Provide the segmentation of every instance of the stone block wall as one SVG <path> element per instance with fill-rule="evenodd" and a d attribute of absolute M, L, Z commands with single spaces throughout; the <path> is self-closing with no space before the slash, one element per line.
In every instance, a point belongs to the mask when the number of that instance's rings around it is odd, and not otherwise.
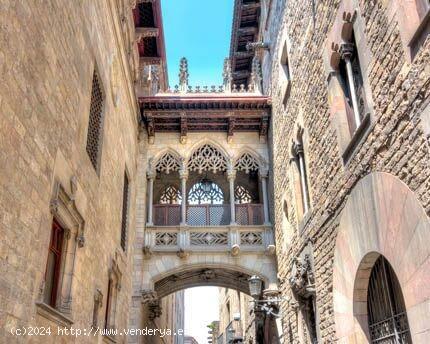
<path fill-rule="evenodd" d="M 292 296 L 288 280 L 291 274 L 292 259 L 300 254 L 309 239 L 313 242 L 315 273 L 317 310 L 319 317 L 319 335 L 321 343 L 333 343 L 335 339 L 332 284 L 333 259 L 340 214 L 351 191 L 358 181 L 366 175 L 376 171 L 390 173 L 405 183 L 415 194 L 428 216 L 430 215 L 430 185 L 428 117 L 430 86 L 430 39 L 426 40 L 412 61 L 402 42 L 398 17 L 390 12 L 389 1 L 351 1 L 353 8 L 357 10 L 357 20 L 362 30 L 359 37 L 366 50 L 366 76 L 371 95 L 371 123 L 367 132 L 358 143 L 349 160 L 345 164 L 332 123 L 328 98 L 327 71 L 325 63 L 325 50 L 328 32 L 332 29 L 341 1 L 335 0 L 319 2 L 293 0 L 280 5 L 273 0 L 269 29 L 263 33 L 264 41 L 270 42 L 270 51 L 262 52 L 266 90 L 272 96 L 273 106 L 271 129 L 272 169 L 271 173 L 279 275 L 283 296 Z M 291 153 L 290 148 L 298 120 L 305 129 L 305 153 L 307 164 L 311 209 L 303 221 L 296 216 L 295 195 L 290 166 Z M 287 36 L 291 78 L 291 92 L 285 107 L 279 84 L 279 60 Z M 295 309 L 285 301 L 282 306 L 285 343 L 300 341 Z"/>
<path fill-rule="evenodd" d="M 73 321 L 73 327 L 87 330 L 91 327 L 95 292 L 99 288 L 103 295 L 103 304 L 99 312 L 99 327 L 103 327 L 108 283 L 108 273 L 114 258 L 121 270 L 122 275 L 116 310 L 117 328 L 126 328 L 131 297 L 132 245 L 135 227 L 135 191 L 138 126 L 138 110 L 135 102 L 132 79 L 128 64 L 128 43 L 123 33 L 117 7 L 123 1 L 72 1 L 55 0 L 47 2 L 31 1 L 3 1 L 0 5 L 0 73 L 1 77 L 0 98 L 0 276 L 0 343 L 41 343 L 98 342 L 100 337 L 57 337 L 57 323 L 42 316 L 36 304 L 45 272 L 53 216 L 50 211 L 54 183 L 57 179 L 70 194 L 70 178 L 76 177 L 75 203 L 85 222 L 84 229 L 85 245 L 76 252 L 72 286 L 72 311 L 69 316 Z M 98 70 L 104 95 L 102 145 L 99 175 L 94 169 L 86 151 L 87 134 L 93 69 Z M 130 183 L 127 247 L 123 253 L 120 243 L 124 172 L 127 171 Z M 52 336 L 11 336 L 9 330 L 25 326 L 51 326 Z M 117 337 L 117 343 L 123 343 L 126 337 Z"/>

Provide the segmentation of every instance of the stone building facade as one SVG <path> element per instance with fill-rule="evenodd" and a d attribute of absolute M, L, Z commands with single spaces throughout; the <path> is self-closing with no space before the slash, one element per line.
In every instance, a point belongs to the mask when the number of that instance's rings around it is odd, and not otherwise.
<path fill-rule="evenodd" d="M 133 243 L 135 239 L 135 192 L 138 144 L 138 109 L 134 92 L 135 71 L 132 54 L 134 29 L 131 3 L 127 1 L 41 2 L 33 1 L 2 1 L 0 5 L 0 40 L 2 47 L 0 54 L 1 87 L 0 92 L 1 123 L 0 224 L 0 343 L 59 343 L 109 341 L 111 336 L 75 336 L 57 333 L 58 328 L 77 328 L 90 332 L 97 328 L 127 328 L 132 290 Z M 28 336 L 22 335 L 28 326 L 49 328 L 52 334 Z M 126 337 L 117 336 L 117 343 L 125 343 Z"/>
<path fill-rule="evenodd" d="M 265 2 L 267 6 L 261 18 L 263 29 L 259 33 L 265 90 L 272 98 L 271 142 L 273 161 L 273 211 L 276 235 L 278 270 L 282 303 L 284 343 L 364 343 L 385 334 L 391 339 L 407 328 L 403 315 L 394 314 L 397 325 L 388 325 L 386 333 L 375 325 L 369 330 L 374 304 L 369 300 L 376 267 L 383 260 L 390 262 L 385 269 L 394 275 L 391 288 L 401 290 L 396 297 L 403 300 L 402 311 L 406 311 L 411 341 L 425 344 L 430 338 L 429 326 L 425 314 L 429 313 L 429 243 L 430 238 L 429 167 L 429 68 L 428 3 L 417 1 L 369 1 L 353 0 L 331 1 L 273 1 Z"/>
<path fill-rule="evenodd" d="M 225 62 L 223 84 L 217 89 L 189 87 L 186 59 L 180 62 L 180 85 L 172 90 L 168 85 L 160 1 L 97 0 L 84 2 L 53 0 L 48 4 L 31 1 L 2 1 L 0 5 L 0 110 L 0 271 L 0 343 L 151 342 L 147 337 L 98 334 L 78 337 L 59 333 L 57 328 L 102 329 L 133 329 L 170 324 L 177 300 L 173 293 L 190 286 L 213 285 L 248 293 L 247 279 L 254 274 L 263 279 L 265 290 L 280 297 L 280 336 L 283 343 L 367 343 L 384 336 L 398 342 L 429 343 L 430 336 L 428 317 L 430 310 L 430 174 L 429 159 L 430 113 L 430 74 L 429 3 L 425 0 L 319 0 L 235 0 L 230 58 Z M 191 181 L 218 195 L 220 204 L 203 204 L 204 213 L 194 224 L 189 213 L 195 204 L 178 203 L 190 195 Z M 157 185 L 161 175 L 177 188 L 167 206 Z M 51 328 L 50 336 L 18 336 L 27 326 Z M 236 195 L 236 185 L 251 181 L 249 189 Z M 210 211 L 221 209 L 212 220 Z M 274 343 L 266 335 L 264 343 Z"/>

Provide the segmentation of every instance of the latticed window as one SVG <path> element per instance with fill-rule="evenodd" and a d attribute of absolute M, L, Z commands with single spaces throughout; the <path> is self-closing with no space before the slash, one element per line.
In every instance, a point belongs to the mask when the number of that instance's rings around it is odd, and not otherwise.
<path fill-rule="evenodd" d="M 412 343 L 411 339 L 406 311 L 403 297 L 400 285 L 393 269 L 385 258 L 381 255 L 376 262 L 372 270 L 369 283 L 367 304 L 368 308 L 368 315 L 370 334 L 372 343 L 404 344 L 408 343 Z"/>
<path fill-rule="evenodd" d="M 91 98 L 89 120 L 87 138 L 87 143 L 86 150 L 93 166 L 98 173 L 99 169 L 99 160 L 101 148 L 101 136 L 103 120 L 102 115 L 103 110 L 104 98 L 100 79 L 98 74 L 96 70 L 94 70 L 92 84 Z"/>
<path fill-rule="evenodd" d="M 127 231 L 128 217 L 129 189 L 129 181 L 128 177 L 126 173 L 124 173 L 123 197 L 122 215 L 121 232 L 121 246 L 124 251 L 125 251 L 126 247 Z"/>
<path fill-rule="evenodd" d="M 165 188 L 161 194 L 159 202 L 159 204 L 181 204 L 182 196 L 181 198 L 181 193 L 179 189 L 172 185 L 170 185 Z"/>
<path fill-rule="evenodd" d="M 224 196 L 222 191 L 220 187 L 215 183 L 209 180 L 205 179 L 193 185 L 189 192 L 188 196 L 188 200 L 189 204 L 222 204 L 224 200 Z"/>
<path fill-rule="evenodd" d="M 239 204 L 247 204 L 252 203 L 253 200 L 250 191 L 243 186 L 239 185 L 237 185 L 235 189 L 235 202 Z"/>

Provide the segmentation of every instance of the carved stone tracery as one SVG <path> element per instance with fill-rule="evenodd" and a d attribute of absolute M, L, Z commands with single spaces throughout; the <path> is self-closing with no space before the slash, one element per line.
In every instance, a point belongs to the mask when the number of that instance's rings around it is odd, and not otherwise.
<path fill-rule="evenodd" d="M 171 153 L 167 152 L 158 160 L 155 166 L 156 173 L 157 172 L 162 172 L 168 174 L 172 171 L 178 171 L 180 168 L 181 164 L 180 160 Z"/>
<path fill-rule="evenodd" d="M 205 144 L 195 151 L 190 158 L 188 162 L 188 169 L 191 171 L 198 171 L 200 174 L 204 171 L 212 171 L 214 174 L 218 171 L 225 171 L 227 168 L 227 160 L 225 156 L 216 148 L 209 144 Z"/>
<path fill-rule="evenodd" d="M 254 156 L 249 153 L 245 153 L 241 155 L 241 157 L 236 161 L 235 168 L 236 170 L 240 171 L 244 171 L 248 174 L 251 171 L 257 171 L 259 168 L 259 164 L 257 160 Z"/>

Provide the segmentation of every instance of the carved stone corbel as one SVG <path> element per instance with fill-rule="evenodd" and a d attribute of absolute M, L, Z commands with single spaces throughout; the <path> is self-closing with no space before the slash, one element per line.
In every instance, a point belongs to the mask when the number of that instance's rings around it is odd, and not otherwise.
<path fill-rule="evenodd" d="M 240 246 L 238 244 L 234 244 L 233 246 L 232 244 L 231 251 L 231 255 L 234 257 L 238 256 L 240 252 Z"/>
<path fill-rule="evenodd" d="M 158 300 L 158 296 L 156 291 L 152 290 L 142 290 L 141 292 L 142 298 L 141 303 L 144 304 L 148 304 L 152 302 L 154 302 Z"/>
<path fill-rule="evenodd" d="M 267 42 L 260 41 L 258 42 L 248 42 L 246 45 L 246 50 L 249 51 L 268 50 L 270 50 L 270 44 Z"/>
<path fill-rule="evenodd" d="M 185 113 L 181 113 L 180 124 L 180 140 L 181 144 L 186 144 L 187 140 L 188 127 L 187 122 L 186 114 Z"/>
<path fill-rule="evenodd" d="M 150 259 L 152 257 L 153 253 L 151 248 L 148 244 L 146 247 L 145 245 L 142 249 L 144 259 Z"/>
<path fill-rule="evenodd" d="M 185 250 L 182 248 L 180 248 L 177 252 L 177 256 L 182 259 L 185 259 L 189 257 L 189 252 Z"/>

